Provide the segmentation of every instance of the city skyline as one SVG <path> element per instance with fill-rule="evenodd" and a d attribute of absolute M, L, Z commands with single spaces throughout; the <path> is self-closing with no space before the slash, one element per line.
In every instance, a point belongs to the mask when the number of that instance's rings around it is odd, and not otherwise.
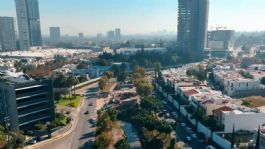
<path fill-rule="evenodd" d="M 62 30 L 62 34 L 78 35 L 78 32 L 82 32 L 86 35 L 95 35 L 98 33 L 102 33 L 106 34 L 107 31 L 113 28 L 121 28 L 123 34 L 142 34 L 154 32 L 165 29 L 171 32 L 177 32 L 177 0 L 169 0 L 166 2 L 162 0 L 150 0 L 146 1 L 138 0 L 129 0 L 125 2 L 120 0 L 108 0 L 110 1 L 97 0 L 89 1 L 81 0 L 77 3 L 69 0 L 64 1 L 64 5 L 61 5 L 61 0 L 56 1 L 46 0 L 39 0 L 40 15 L 42 31 L 44 35 L 49 35 L 49 27 L 54 26 L 60 26 Z M 240 31 L 260 31 L 264 30 L 265 23 L 264 22 L 265 16 L 262 16 L 265 12 L 261 7 L 265 5 L 265 1 L 261 0 L 234 0 L 232 1 L 228 0 L 211 0 L 210 2 L 209 29 L 221 26 Z M 5 16 L 16 17 L 15 12 L 15 2 L 8 0 L 1 0 L 0 12 L 1 16 Z M 66 19 L 61 19 L 65 16 L 65 12 L 69 12 Z M 49 7 L 52 2 L 53 6 Z"/>

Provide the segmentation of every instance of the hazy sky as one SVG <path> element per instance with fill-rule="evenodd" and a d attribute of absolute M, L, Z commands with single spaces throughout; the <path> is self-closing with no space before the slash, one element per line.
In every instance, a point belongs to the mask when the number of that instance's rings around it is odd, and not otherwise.
<path fill-rule="evenodd" d="M 147 33 L 154 32 L 165 29 L 169 31 L 177 31 L 177 0 L 39 0 L 41 19 L 42 30 L 43 34 L 48 34 L 48 27 L 53 26 L 60 26 L 63 34 L 76 34 L 79 32 L 83 32 L 87 35 L 94 35 L 99 32 L 104 33 L 108 30 L 118 27 L 121 28 L 124 34 Z M 218 26 L 223 26 L 240 31 L 248 31 L 265 30 L 265 0 L 210 0 L 210 12 L 209 29 Z M 0 0 L 0 16 L 11 16 L 15 17 L 15 7 L 14 0 Z"/>

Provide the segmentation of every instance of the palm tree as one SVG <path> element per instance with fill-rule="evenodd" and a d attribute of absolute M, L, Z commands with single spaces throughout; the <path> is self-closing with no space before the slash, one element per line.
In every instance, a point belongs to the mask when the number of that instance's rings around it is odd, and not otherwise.
<path fill-rule="evenodd" d="M 75 77 L 73 78 L 74 92 L 74 97 L 76 94 L 76 90 L 75 86 L 79 83 L 79 81 L 77 77 Z"/>
<path fill-rule="evenodd" d="M 260 127 L 259 125 L 257 136 L 256 142 L 255 149 L 259 149 L 260 147 Z"/>
<path fill-rule="evenodd" d="M 234 125 L 233 123 L 233 128 L 231 142 L 231 149 L 234 149 L 234 144 L 235 140 L 234 142 L 235 137 L 234 139 L 235 135 L 234 137 L 235 134 L 234 129 Z"/>
<path fill-rule="evenodd" d="M 71 76 L 69 77 L 68 77 L 66 82 L 69 89 L 69 98 L 71 98 L 72 94 L 72 87 L 74 84 L 74 78 L 75 77 Z"/>

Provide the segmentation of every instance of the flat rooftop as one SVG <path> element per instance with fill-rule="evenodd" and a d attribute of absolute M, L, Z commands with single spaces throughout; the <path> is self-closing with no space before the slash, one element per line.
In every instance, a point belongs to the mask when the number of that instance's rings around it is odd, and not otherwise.
<path fill-rule="evenodd" d="M 63 55 L 68 56 L 72 55 L 76 53 L 90 53 L 91 51 L 91 50 L 67 49 L 55 48 L 51 48 L 53 49 L 43 49 L 19 51 L 1 52 L 0 53 L 0 57 L 9 57 L 26 58 L 37 58 L 35 57 L 42 58 L 52 58 L 56 55 Z"/>

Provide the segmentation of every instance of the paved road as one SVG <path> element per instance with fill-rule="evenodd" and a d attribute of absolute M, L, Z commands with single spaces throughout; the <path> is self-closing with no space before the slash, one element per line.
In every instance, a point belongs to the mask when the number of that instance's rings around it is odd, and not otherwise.
<path fill-rule="evenodd" d="M 73 140 L 71 144 L 72 144 L 70 149 L 89 149 L 93 148 L 93 146 L 95 139 L 95 127 L 93 127 L 89 121 L 92 118 L 96 118 L 95 101 L 97 96 L 98 86 L 97 84 L 91 88 L 85 89 L 84 105 L 83 106 L 81 110 L 78 124 L 76 130 L 73 134 Z M 85 114 L 86 111 L 89 111 L 89 114 Z M 93 104 L 92 106 L 88 105 L 92 103 Z"/>
<path fill-rule="evenodd" d="M 78 121 L 76 126 L 72 126 L 75 127 L 74 131 L 65 137 L 62 138 L 51 143 L 46 144 L 41 146 L 42 147 L 38 147 L 38 149 L 90 149 L 92 148 L 95 137 L 94 136 L 95 132 L 95 128 L 91 126 L 90 122 L 89 124 L 89 119 L 94 118 L 96 117 L 95 104 L 96 97 L 96 93 L 98 89 L 98 84 L 96 83 L 76 91 L 76 93 L 83 94 L 85 94 L 84 101 L 81 107 L 80 106 L 80 111 L 77 117 Z M 93 103 L 93 106 L 89 106 L 90 103 Z M 89 114 L 85 114 L 86 111 L 89 111 Z"/>
<path fill-rule="evenodd" d="M 179 111 L 176 110 L 175 107 L 171 106 L 173 105 L 171 104 L 166 100 L 165 99 L 165 98 L 156 93 L 156 97 L 159 99 L 161 99 L 167 102 L 167 104 L 163 104 L 164 108 L 169 112 L 167 113 L 173 114 L 171 113 L 176 112 L 178 115 L 179 119 L 181 118 L 185 124 L 185 126 L 181 126 L 180 124 L 177 125 L 175 129 L 176 133 L 176 137 L 178 141 L 179 140 L 183 142 L 186 142 L 186 137 L 189 136 L 190 136 L 186 129 L 187 127 L 192 128 L 192 126 L 188 121 L 184 120 L 185 119 L 180 117 L 182 117 Z M 204 149 L 205 147 L 203 143 L 198 139 L 192 139 L 192 141 L 187 143 L 189 144 L 188 145 L 194 149 Z M 194 130 L 193 128 L 193 132 L 195 132 Z"/>

